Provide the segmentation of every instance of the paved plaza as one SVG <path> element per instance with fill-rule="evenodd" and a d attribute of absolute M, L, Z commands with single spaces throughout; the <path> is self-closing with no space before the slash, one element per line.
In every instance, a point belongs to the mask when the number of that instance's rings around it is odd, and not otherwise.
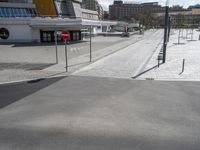
<path fill-rule="evenodd" d="M 177 44 L 177 31 L 172 34 L 170 40 L 167 50 L 167 62 L 158 68 L 156 59 L 162 47 L 162 40 L 163 30 L 146 31 L 145 35 L 138 35 L 124 41 L 117 42 L 113 39 L 116 43 L 108 47 L 97 50 L 93 53 L 93 62 L 81 64 L 84 60 L 88 60 L 89 56 L 88 53 L 83 54 L 70 58 L 70 64 L 79 63 L 72 70 L 71 66 L 69 75 L 64 73 L 65 77 L 48 78 L 40 78 L 48 74 L 53 77 L 65 71 L 64 62 L 59 62 L 59 64 L 49 63 L 42 59 L 36 63 L 34 61 L 30 63 L 13 61 L 1 63 L 0 72 L 8 71 L 8 75 L 4 74 L 4 81 L 22 78 L 26 71 L 27 75 L 23 80 L 27 79 L 27 76 L 36 74 L 40 79 L 16 83 L 4 84 L 0 84 L 0 149 L 5 150 L 95 150 L 199 150 L 200 146 L 200 107 L 199 94 L 200 82 L 194 82 L 188 80 L 198 80 L 197 76 L 194 72 L 198 73 L 199 41 L 197 40 L 199 32 L 195 31 L 194 36 L 194 40 L 185 39 L 181 39 L 181 44 Z M 186 61 L 185 72 L 181 73 L 181 63 L 179 63 L 184 57 Z M 185 80 L 183 81 L 143 81 L 147 79 L 158 80 Z M 7 76 L 10 74 L 9 69 L 13 71 L 13 76 Z M 21 74 L 23 76 L 16 77 Z"/>
<path fill-rule="evenodd" d="M 162 43 L 162 39 L 163 31 L 161 30 L 156 30 L 154 31 L 150 31 L 151 33 L 138 42 L 127 47 L 118 52 L 101 59 L 94 63 L 83 68 L 82 68 L 74 73 L 74 75 L 85 76 L 110 77 L 119 78 L 127 78 L 131 79 L 131 77 L 145 67 L 152 55 L 157 49 L 160 49 L 160 44 Z"/>
<path fill-rule="evenodd" d="M 10 105 L 4 104 L 4 107 L 0 109 L 0 149 L 5 150 L 86 150 L 199 150 L 200 146 L 200 106 L 199 95 L 200 82 L 171 82 L 149 81 L 138 81 L 123 79 L 106 78 L 84 77 L 72 76 L 61 79 L 55 79 L 48 84 L 49 80 L 43 80 L 39 82 L 20 83 L 0 86 L 0 99 L 4 98 L 4 102 L 9 101 Z"/>
<path fill-rule="evenodd" d="M 200 32 L 196 30 L 194 30 L 194 34 L 192 38 L 192 34 L 187 34 L 186 30 L 183 31 L 183 34 L 181 32 L 181 36 L 184 35 L 182 36 L 180 40 L 180 44 L 178 44 L 178 30 L 174 30 L 176 31 L 172 31 L 172 33 L 167 49 L 167 56 L 166 63 L 161 65 L 160 64 L 160 68 L 156 67 L 158 63 L 157 58 L 159 53 L 159 49 L 155 52 L 145 69 L 141 70 L 137 75 L 142 74 L 136 79 L 142 79 L 167 80 L 173 80 L 178 81 L 176 80 L 193 81 L 200 81 L 200 51 L 199 46 L 200 48 L 200 42 L 199 38 Z M 185 68 L 183 73 L 182 70 L 183 59 L 185 59 Z"/>
<path fill-rule="evenodd" d="M 58 60 L 59 60 L 58 64 L 55 64 L 56 60 L 56 55 L 55 46 L 52 42 L 52 44 L 12 44 L 0 45 L 0 83 L 1 83 L 39 78 L 50 77 L 59 74 L 63 74 L 65 71 L 65 60 L 64 45 L 62 44 L 58 45 Z M 98 36 L 92 38 L 92 56 L 94 61 L 121 49 L 135 43 L 143 38 L 143 35 L 135 35 L 130 38 L 112 37 L 106 37 Z M 71 43 L 68 47 L 69 71 L 72 72 L 84 66 L 89 64 L 89 39 L 85 39 L 79 43 Z M 152 34 L 149 32 L 147 32 L 147 35 Z"/>

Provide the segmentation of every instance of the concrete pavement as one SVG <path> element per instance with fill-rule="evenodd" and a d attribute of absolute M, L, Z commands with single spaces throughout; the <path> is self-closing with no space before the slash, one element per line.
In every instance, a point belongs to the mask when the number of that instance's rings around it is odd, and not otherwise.
<path fill-rule="evenodd" d="M 144 38 L 134 44 L 132 44 L 122 49 L 118 52 L 101 59 L 94 63 L 78 70 L 74 73 L 73 74 L 73 75 L 86 76 L 109 77 L 122 78 L 129 78 L 129 79 L 142 69 L 143 69 L 148 62 L 154 52 L 159 48 L 162 41 L 163 34 L 163 30 L 157 30 L 152 32 L 144 36 Z"/>
<path fill-rule="evenodd" d="M 86 77 L 71 76 L 55 83 L 52 85 L 22 99 L 0 110 L 0 149 L 5 150 L 85 150 L 199 150 L 200 146 L 200 107 L 199 94 L 200 82 L 170 82 L 148 81 L 134 81 L 122 79 Z M 18 88 L 15 93 L 24 89 Z M 0 95 L 3 95 L 2 91 L 0 91 Z M 41 84 L 39 82 L 34 84 Z"/>
<path fill-rule="evenodd" d="M 65 60 L 64 45 L 58 45 L 58 52 L 59 64 L 54 66 L 55 62 L 55 46 L 50 44 L 42 45 L 28 45 L 20 44 L 18 45 L 0 45 L 0 51 L 2 55 L 0 57 L 0 83 L 10 82 L 17 81 L 39 78 L 43 78 L 56 75 L 66 75 L 65 71 Z M 127 46 L 136 42 L 144 36 L 141 35 L 135 35 L 130 38 L 112 37 L 92 37 L 92 56 L 94 61 L 112 53 L 119 50 L 119 49 Z M 80 43 L 72 44 L 68 45 L 69 71 L 71 72 L 89 64 L 89 44 L 87 39 Z M 51 65 L 52 67 L 47 68 Z"/>
<path fill-rule="evenodd" d="M 183 35 L 183 36 L 180 40 L 180 44 L 178 44 L 178 30 L 175 30 L 171 36 L 168 44 L 167 51 L 166 63 L 162 65 L 161 64 L 159 68 L 157 67 L 153 67 L 158 64 L 157 59 L 159 53 L 159 49 L 154 53 L 151 59 L 148 64 L 144 69 L 139 72 L 142 73 L 137 79 L 141 79 L 142 80 L 147 78 L 151 78 L 155 80 L 165 80 L 186 81 L 200 81 L 200 60 L 199 62 L 200 54 L 199 48 L 200 44 L 199 37 L 200 32 L 194 30 L 193 40 L 191 40 L 192 35 L 190 34 L 189 33 L 186 39 L 186 30 L 184 30 Z M 185 59 L 185 68 L 183 73 L 182 71 L 182 67 L 183 59 Z"/>

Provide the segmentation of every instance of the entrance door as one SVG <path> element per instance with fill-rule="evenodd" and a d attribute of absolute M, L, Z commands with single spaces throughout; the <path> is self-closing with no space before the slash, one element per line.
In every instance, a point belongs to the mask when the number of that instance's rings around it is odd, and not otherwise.
<path fill-rule="evenodd" d="M 43 31 L 41 30 L 40 32 L 41 42 L 54 42 L 55 41 L 54 36 L 54 31 Z"/>

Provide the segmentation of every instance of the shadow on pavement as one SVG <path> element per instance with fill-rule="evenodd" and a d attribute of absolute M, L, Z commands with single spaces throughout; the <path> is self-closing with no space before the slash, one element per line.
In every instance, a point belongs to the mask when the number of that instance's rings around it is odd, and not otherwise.
<path fill-rule="evenodd" d="M 53 46 L 56 44 L 53 42 L 49 42 L 51 43 L 10 43 L 6 45 L 14 44 L 13 45 L 12 47 L 27 47 L 42 46 Z M 87 41 L 71 41 L 67 44 L 70 45 L 75 44 L 89 42 Z M 64 42 L 58 42 L 58 45 L 64 45 Z"/>
<path fill-rule="evenodd" d="M 185 43 L 172 43 L 175 45 L 185 45 Z"/>
<path fill-rule="evenodd" d="M 144 71 L 133 77 L 131 78 L 134 79 L 135 79 L 148 72 L 156 68 L 158 68 L 158 65 L 156 65 Z M 163 63 L 159 64 L 162 65 L 162 64 Z"/>
<path fill-rule="evenodd" d="M 43 79 L 39 79 L 26 82 L 18 83 L 8 84 L 0 85 L 0 109 L 9 105 L 21 99 L 38 91 L 44 88 L 49 86 L 54 83 L 64 78 L 65 77 L 57 77 L 59 78 Z"/>
<path fill-rule="evenodd" d="M 0 63 L 0 72 L 1 70 L 10 69 L 17 69 L 32 70 L 42 70 L 49 67 L 53 65 L 55 65 L 55 63 Z"/>

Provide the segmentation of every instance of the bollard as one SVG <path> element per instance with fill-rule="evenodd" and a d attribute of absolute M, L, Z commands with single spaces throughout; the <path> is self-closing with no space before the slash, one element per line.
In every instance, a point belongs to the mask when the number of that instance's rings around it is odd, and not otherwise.
<path fill-rule="evenodd" d="M 185 64 L 185 59 L 183 59 L 182 66 L 182 74 L 184 72 Z"/>

